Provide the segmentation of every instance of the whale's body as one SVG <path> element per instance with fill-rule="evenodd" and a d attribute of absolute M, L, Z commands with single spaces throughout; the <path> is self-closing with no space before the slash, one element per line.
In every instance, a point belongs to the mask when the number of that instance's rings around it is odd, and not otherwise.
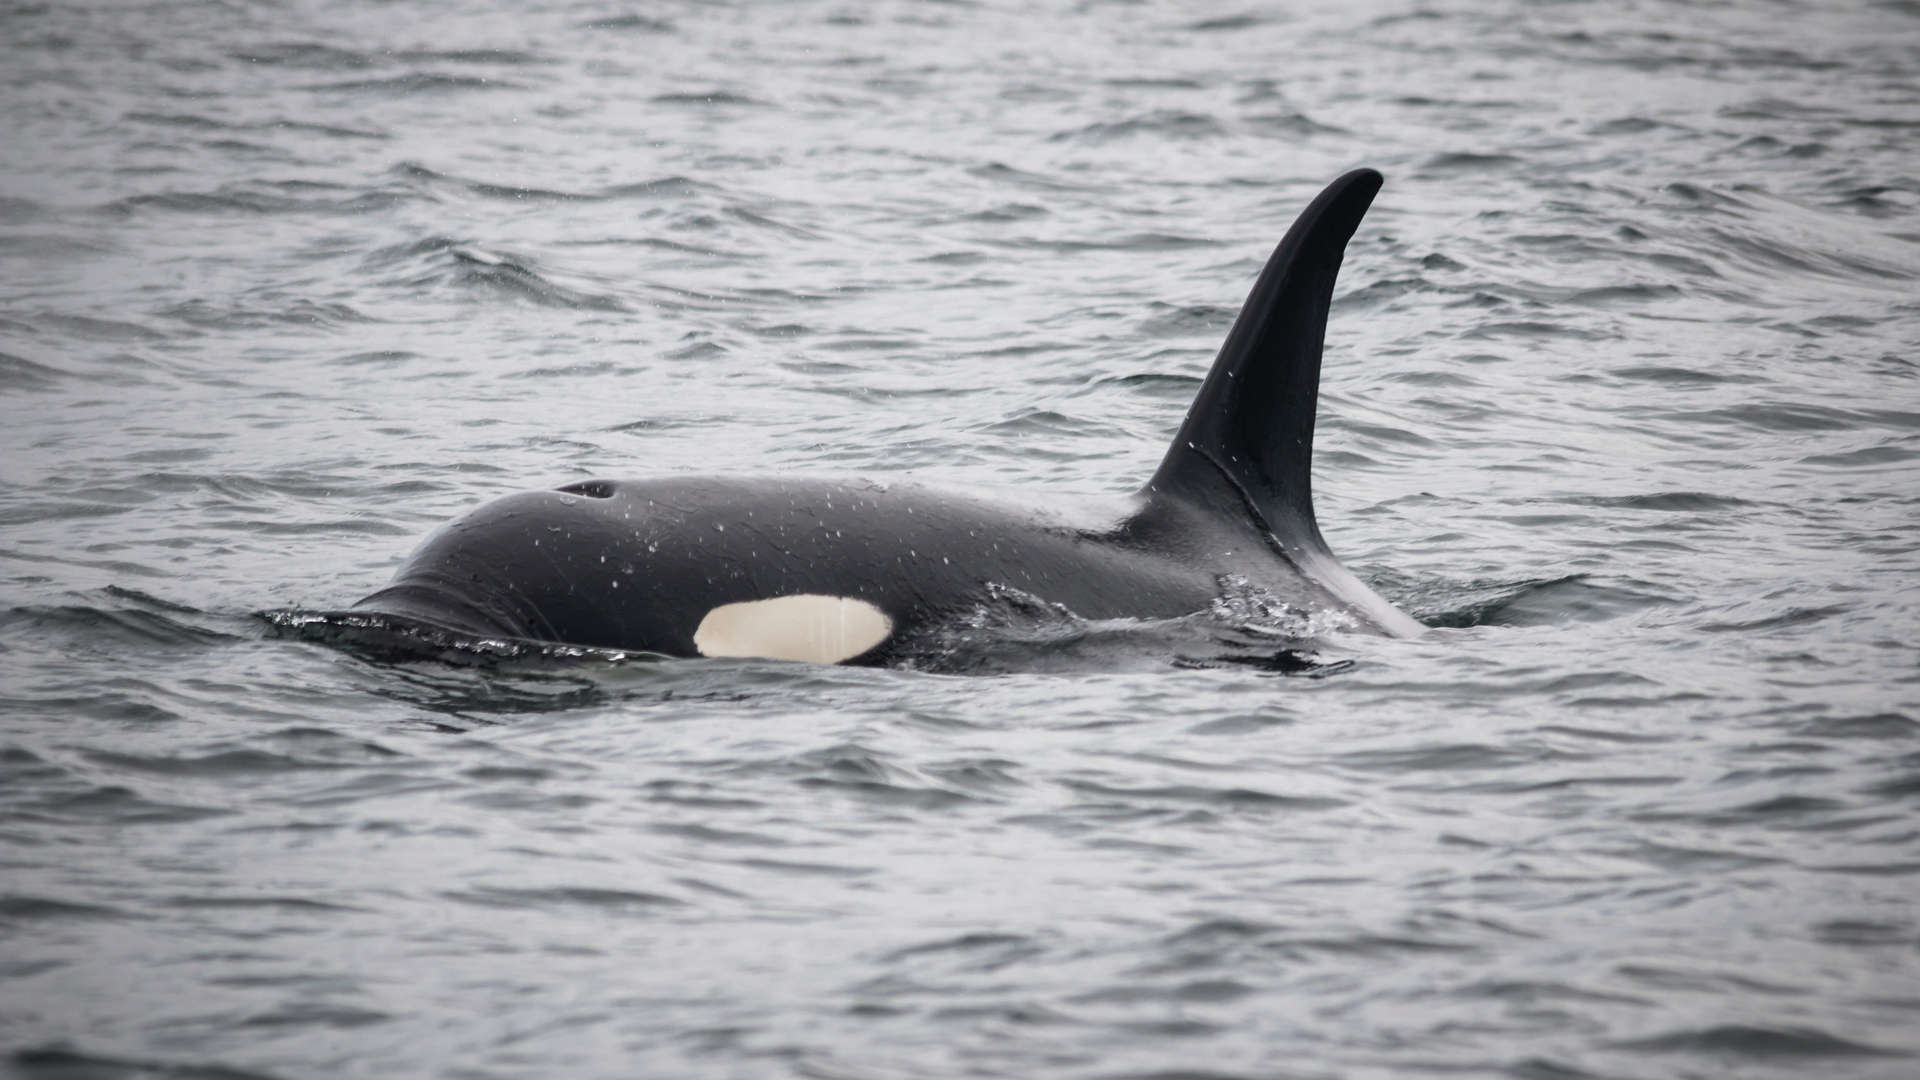
<path fill-rule="evenodd" d="M 588 481 L 498 498 L 442 528 L 415 550 L 390 583 L 355 609 L 459 634 L 686 656 L 751 656 L 831 662 L 886 663 L 909 654 L 926 635 L 978 611 L 997 594 L 1013 591 L 1088 619 L 1177 617 L 1204 610 L 1235 582 L 1305 612 L 1333 611 L 1358 629 L 1407 636 L 1421 629 L 1335 561 L 1317 529 L 1310 496 L 1310 460 L 1325 320 L 1343 249 L 1381 183 L 1378 173 L 1362 169 L 1336 180 L 1302 214 L 1265 267 L 1159 470 L 1141 491 L 1113 506 L 1079 513 L 1019 506 L 909 483 L 720 477 Z"/>

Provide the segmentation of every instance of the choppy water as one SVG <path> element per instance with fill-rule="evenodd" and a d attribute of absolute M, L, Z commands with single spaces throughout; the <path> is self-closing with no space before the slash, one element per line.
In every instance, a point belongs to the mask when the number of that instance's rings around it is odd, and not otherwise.
<path fill-rule="evenodd" d="M 0 10 L 0 601 L 0 1050 L 17 1076 L 1563 1077 L 1913 1075 L 1920 1070 L 1920 577 L 1920 8 L 1910 1 L 1818 3 L 828 4 L 496 4 L 470 0 L 386 6 L 318 3 L 14 4 Z M 270 634 L 254 611 L 343 605 L 377 587 L 421 534 L 491 495 L 598 474 L 899 472 L 1008 491 L 1126 492 L 1151 470 L 1262 258 L 1318 185 L 1359 163 L 1389 175 L 1347 258 L 1330 334 L 1316 481 L 1324 530 L 1347 563 L 1437 630 L 1414 642 L 1331 638 L 1312 677 L 1174 667 L 1146 654 L 1086 670 L 973 678 L 755 663 L 594 664 L 498 671 L 384 663 Z"/>

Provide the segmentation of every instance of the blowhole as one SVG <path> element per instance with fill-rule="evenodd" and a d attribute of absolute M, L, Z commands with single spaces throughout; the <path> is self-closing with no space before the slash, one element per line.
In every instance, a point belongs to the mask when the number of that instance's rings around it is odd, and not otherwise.
<path fill-rule="evenodd" d="M 556 489 L 562 493 L 598 499 L 610 498 L 613 494 L 613 486 L 610 482 L 598 480 L 590 480 L 567 485 Z"/>

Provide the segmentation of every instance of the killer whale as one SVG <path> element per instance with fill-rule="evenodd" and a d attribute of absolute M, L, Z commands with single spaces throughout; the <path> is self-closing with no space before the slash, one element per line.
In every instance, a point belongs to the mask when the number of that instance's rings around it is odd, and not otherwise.
<path fill-rule="evenodd" d="M 408 557 L 389 584 L 356 604 L 353 612 L 460 635 L 693 657 L 726 655 L 878 665 L 902 659 L 927 632 L 976 612 L 990 596 L 1012 590 L 1089 619 L 1181 617 L 1208 608 L 1229 581 L 1247 584 L 1304 612 L 1331 611 L 1358 630 L 1408 637 L 1423 629 L 1339 564 L 1321 535 L 1312 507 L 1310 465 L 1326 320 L 1343 251 L 1382 183 L 1380 173 L 1364 168 L 1337 178 L 1301 213 L 1265 265 L 1160 466 L 1123 506 L 1089 516 L 1017 506 L 914 484 L 784 478 L 680 477 L 650 480 L 593 479 L 499 498 L 440 528 Z"/>

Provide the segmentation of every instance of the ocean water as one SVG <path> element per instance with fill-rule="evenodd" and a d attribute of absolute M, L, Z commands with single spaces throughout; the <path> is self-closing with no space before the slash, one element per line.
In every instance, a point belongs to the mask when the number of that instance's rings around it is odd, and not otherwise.
<path fill-rule="evenodd" d="M 0 1069 L 21 1078 L 620 1077 L 879 1078 L 1914 1077 L 1920 1070 L 1920 7 L 1910 0 L 1223 3 L 183 2 L 0 5 Z M 711 661 L 465 666 L 384 661 L 276 632 L 260 611 L 341 607 L 379 587 L 422 535 L 492 496 L 584 478 L 708 472 L 912 476 L 1035 500 L 1129 492 L 1153 469 L 1267 251 L 1322 183 L 1363 164 L 1388 180 L 1347 254 L 1329 332 L 1315 470 L 1321 525 L 1345 563 L 1433 630 L 1411 642 L 1332 634 L 1297 668 L 1190 668 L 1113 626 L 1045 625 L 987 675 Z"/>

